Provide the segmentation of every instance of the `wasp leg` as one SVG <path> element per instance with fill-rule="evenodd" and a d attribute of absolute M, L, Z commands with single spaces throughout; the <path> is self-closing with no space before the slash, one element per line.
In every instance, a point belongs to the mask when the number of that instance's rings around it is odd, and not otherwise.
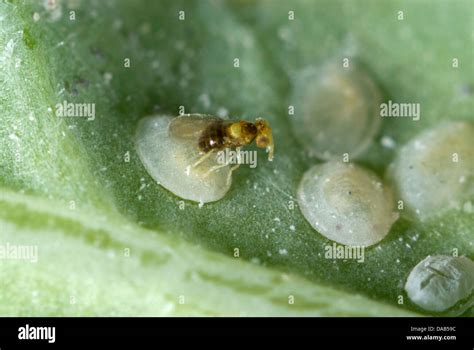
<path fill-rule="evenodd" d="M 238 165 L 242 164 L 241 157 L 241 147 L 236 147 L 237 163 Z"/>
<path fill-rule="evenodd" d="M 230 168 L 227 178 L 226 182 L 228 186 L 230 184 L 232 177 L 232 173 L 239 168 L 242 163 L 241 156 L 241 147 L 237 147 L 236 149 L 237 157 L 237 164 Z"/>
<path fill-rule="evenodd" d="M 228 165 L 229 164 L 224 164 L 220 165 L 217 165 L 210 168 L 202 177 L 205 178 L 211 174 L 213 172 L 219 169 Z M 226 181 L 226 184 L 229 185 L 231 181 L 232 175 L 232 173 L 240 167 L 240 164 L 237 164 L 230 168 L 228 174 Z"/>
<path fill-rule="evenodd" d="M 192 166 L 194 168 L 196 167 L 207 159 L 215 152 L 212 151 L 210 151 L 206 153 L 197 160 Z"/>
<path fill-rule="evenodd" d="M 216 165 L 210 168 L 203 176 L 203 178 L 207 177 L 212 172 L 229 165 L 229 164 L 228 160 L 226 163 L 222 164 Z M 233 171 L 239 167 L 241 162 L 240 149 L 240 147 L 238 147 L 237 149 L 236 147 L 237 155 L 237 165 L 231 168 L 228 176 L 230 176 L 232 172 Z M 227 184 L 229 181 L 229 177 L 227 180 Z"/>
<path fill-rule="evenodd" d="M 240 164 L 236 164 L 238 165 L 235 165 L 230 169 L 227 177 L 226 184 L 229 185 L 231 181 L 232 177 L 232 173 L 240 167 Z"/>
<path fill-rule="evenodd" d="M 202 177 L 202 178 L 206 178 L 208 176 L 213 172 L 228 165 L 227 163 L 224 164 L 216 165 L 210 168 Z"/>

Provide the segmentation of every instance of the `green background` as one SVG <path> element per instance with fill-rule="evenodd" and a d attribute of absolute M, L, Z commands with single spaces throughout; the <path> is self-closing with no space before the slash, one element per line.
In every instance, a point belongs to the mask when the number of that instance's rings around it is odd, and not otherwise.
<path fill-rule="evenodd" d="M 382 176 L 397 151 L 381 147 L 379 138 L 390 135 L 399 146 L 441 120 L 473 120 L 473 7 L 470 1 L 177 1 L 58 1 L 63 14 L 57 18 L 37 1 L 0 0 L 0 170 L 1 242 L 38 245 L 39 261 L 35 264 L 24 261 L 5 260 L 0 263 L 0 315 L 408 315 L 425 313 L 409 302 L 402 288 L 411 269 L 428 254 L 451 254 L 454 248 L 473 260 L 473 215 L 453 210 L 422 224 L 402 217 L 383 241 L 365 252 L 365 262 L 327 260 L 323 248 L 331 243 L 306 223 L 297 206 L 292 211 L 287 207 L 305 170 L 318 162 L 304 153 L 287 115 L 298 71 L 353 56 L 368 69 L 387 97 L 394 101 L 421 103 L 421 120 L 385 119 L 373 144 L 357 162 Z M 222 200 L 202 207 L 187 201 L 184 210 L 179 209 L 180 199 L 155 183 L 144 170 L 132 145 L 139 118 L 156 113 L 177 114 L 180 104 L 190 113 L 216 113 L 224 107 L 231 116 L 253 120 L 257 115 L 269 120 L 274 130 L 275 160 L 269 164 L 261 152 L 257 169 L 242 168 L 234 174 L 232 188 Z M 54 105 L 63 101 L 96 104 L 96 120 L 54 117 Z M 186 21 L 178 21 L 178 11 L 185 10 Z M 240 68 L 233 68 L 233 58 L 240 58 Z M 459 58 L 459 68 L 452 68 L 452 58 Z M 130 58 L 131 68 L 124 68 L 124 58 Z M 404 305 L 397 305 L 398 295 L 404 295 Z M 295 21 L 288 21 L 289 10 L 295 13 Z M 398 11 L 404 11 L 404 21 L 398 21 Z M 233 258 L 234 248 L 239 248 L 240 258 Z M 295 304 L 288 304 L 288 295 L 295 296 Z M 69 20 L 70 10 L 75 10 L 75 21 Z M 130 162 L 123 161 L 129 151 Z M 464 314 L 473 315 L 472 308 Z"/>

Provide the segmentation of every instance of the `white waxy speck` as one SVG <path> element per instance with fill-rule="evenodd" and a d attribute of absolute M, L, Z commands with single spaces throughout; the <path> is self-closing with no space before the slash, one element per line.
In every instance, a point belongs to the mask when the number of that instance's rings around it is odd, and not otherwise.
<path fill-rule="evenodd" d="M 179 197 L 200 203 L 206 203 L 220 200 L 227 192 L 231 185 L 231 181 L 227 182 L 230 167 L 226 166 L 208 173 L 211 167 L 218 165 L 216 157 L 210 157 L 196 167 L 189 167 L 199 157 L 197 144 L 179 141 L 168 133 L 168 127 L 172 118 L 168 116 L 152 116 L 141 120 L 137 129 L 135 140 L 137 152 L 145 168 L 151 177 L 165 188 Z M 188 175 L 185 173 L 188 168 Z"/>
<path fill-rule="evenodd" d="M 160 64 L 159 60 L 155 60 L 157 59 L 153 60 L 151 65 L 153 69 L 158 69 L 160 65 Z"/>
<path fill-rule="evenodd" d="M 383 136 L 380 141 L 381 145 L 386 148 L 393 149 L 396 147 L 396 143 L 395 142 L 392 138 L 387 136 Z"/>
<path fill-rule="evenodd" d="M 113 77 L 112 73 L 108 72 L 105 72 L 103 76 L 105 84 L 109 84 L 113 78 Z"/>
<path fill-rule="evenodd" d="M 356 157 L 366 150 L 379 129 L 381 123 L 380 106 L 382 99 L 380 90 L 373 80 L 371 76 L 356 63 L 352 61 L 348 68 L 331 62 L 318 69 L 314 68 L 304 69 L 295 79 L 293 100 L 297 111 L 291 121 L 293 127 L 296 134 L 309 153 L 323 159 L 342 159 L 344 153 L 349 153 L 351 158 Z"/>
<path fill-rule="evenodd" d="M 40 20 L 40 14 L 36 12 L 34 12 L 33 16 L 33 20 L 36 22 Z"/>
<path fill-rule="evenodd" d="M 474 174 L 474 125 L 467 122 L 450 122 L 439 125 L 433 129 L 425 131 L 401 148 L 396 158 L 389 168 L 388 179 L 395 184 L 398 192 L 398 197 L 403 199 L 406 208 L 403 212 L 411 213 L 420 219 L 424 220 L 450 209 L 461 208 L 465 200 L 473 198 L 474 194 L 474 176 L 466 174 Z"/>
<path fill-rule="evenodd" d="M 305 219 L 320 233 L 327 238 L 342 244 L 357 246 L 369 246 L 377 243 L 387 235 L 392 225 L 398 218 L 398 214 L 394 211 L 391 193 L 387 188 L 379 186 L 380 181 L 376 175 L 358 166 L 350 166 L 345 163 L 334 161 L 314 166 L 305 173 L 298 187 L 298 203 Z M 331 181 L 325 181 L 331 176 Z"/>
<path fill-rule="evenodd" d="M 198 99 L 206 110 L 207 109 L 210 107 L 211 103 L 210 98 L 208 94 L 201 94 Z"/>
<path fill-rule="evenodd" d="M 444 311 L 454 306 L 460 302 L 468 308 L 473 302 L 472 293 L 474 289 L 474 262 L 466 257 L 456 257 L 440 255 L 429 256 L 416 265 L 410 273 L 405 285 L 405 289 L 411 301 L 424 309 L 429 311 L 440 312 Z"/>
<path fill-rule="evenodd" d="M 60 19 L 62 15 L 62 10 L 61 1 L 59 0 L 43 0 L 43 5 L 46 10 L 49 14 L 50 19 L 54 21 L 56 21 Z"/>
<path fill-rule="evenodd" d="M 223 118 L 227 117 L 228 115 L 228 110 L 226 108 L 222 107 L 220 107 L 217 111 L 217 113 L 216 113 L 218 117 Z"/>
<path fill-rule="evenodd" d="M 279 254 L 282 255 L 287 255 L 288 253 L 287 249 L 286 249 L 282 248 L 284 249 L 279 249 Z"/>
<path fill-rule="evenodd" d="M 284 41 L 288 41 L 290 37 L 291 33 L 290 29 L 286 26 L 283 26 L 278 29 L 278 35 L 280 39 Z"/>
<path fill-rule="evenodd" d="M 289 227 L 291 231 L 293 231 L 294 233 L 295 229 L 295 226 L 294 225 L 290 225 L 290 227 Z"/>

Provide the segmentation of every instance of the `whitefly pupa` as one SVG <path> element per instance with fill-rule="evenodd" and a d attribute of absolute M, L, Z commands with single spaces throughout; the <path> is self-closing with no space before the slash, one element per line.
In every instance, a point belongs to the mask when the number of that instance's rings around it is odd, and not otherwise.
<path fill-rule="evenodd" d="M 231 164 L 218 162 L 217 152 L 227 148 L 239 148 L 255 141 L 256 145 L 267 150 L 269 160 L 273 159 L 274 148 L 272 131 L 267 120 L 257 118 L 255 123 L 242 120 L 226 120 L 214 116 L 198 114 L 186 114 L 177 117 L 163 116 L 153 116 L 142 119 L 137 129 L 135 140 L 137 152 L 148 173 L 161 185 L 179 197 L 201 203 L 213 202 L 222 198 L 230 188 L 232 180 L 232 172 L 237 169 L 240 164 Z"/>
<path fill-rule="evenodd" d="M 317 68 L 311 67 L 303 70 L 295 76 L 293 93 L 294 115 L 290 117 L 294 131 L 308 152 L 322 159 L 342 159 L 345 153 L 349 154 L 351 158 L 355 158 L 367 149 L 380 127 L 381 121 L 379 114 L 380 104 L 382 100 L 382 94 L 380 89 L 366 70 L 358 63 L 351 61 L 348 67 L 333 63 L 329 63 Z"/>
<path fill-rule="evenodd" d="M 396 158 L 388 168 L 387 178 L 394 183 L 398 193 L 398 200 L 403 201 L 406 213 L 424 220 L 450 209 L 463 207 L 463 202 L 471 200 L 474 196 L 474 124 L 466 122 L 460 121 L 456 122 L 446 122 L 422 132 L 401 148 Z"/>
<path fill-rule="evenodd" d="M 392 198 L 390 190 L 384 186 L 380 179 L 373 173 L 359 166 L 335 161 L 325 163 L 314 166 L 304 173 L 297 190 L 298 202 L 303 215 L 313 228 L 327 238 L 342 244 L 354 246 L 370 246 L 379 242 L 388 234 L 392 225 L 398 218 L 398 213 L 394 212 Z"/>
<path fill-rule="evenodd" d="M 405 286 L 405 291 L 412 302 L 426 310 L 436 312 L 442 312 L 450 309 L 457 314 L 462 312 L 474 304 L 473 296 L 474 286 L 474 262 L 466 257 L 457 257 L 442 255 L 434 255 L 427 257 L 416 265 L 409 274 Z"/>

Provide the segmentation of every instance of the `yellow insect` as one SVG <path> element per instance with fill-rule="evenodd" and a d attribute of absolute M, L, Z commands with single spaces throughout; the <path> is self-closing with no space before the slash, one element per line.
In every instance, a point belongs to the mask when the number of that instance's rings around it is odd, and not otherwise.
<path fill-rule="evenodd" d="M 269 161 L 273 160 L 274 147 L 272 130 L 266 120 L 259 118 L 254 123 L 242 120 L 226 120 L 214 116 L 198 114 L 185 114 L 172 119 L 169 126 L 169 134 L 176 139 L 186 142 L 194 142 L 199 151 L 200 158 L 191 167 L 196 167 L 213 154 L 218 151 L 228 148 L 238 148 L 250 144 L 255 140 L 257 147 L 267 149 Z M 227 164 L 213 166 L 208 172 L 209 173 Z M 231 169 L 232 171 L 239 167 L 239 163 Z"/>

